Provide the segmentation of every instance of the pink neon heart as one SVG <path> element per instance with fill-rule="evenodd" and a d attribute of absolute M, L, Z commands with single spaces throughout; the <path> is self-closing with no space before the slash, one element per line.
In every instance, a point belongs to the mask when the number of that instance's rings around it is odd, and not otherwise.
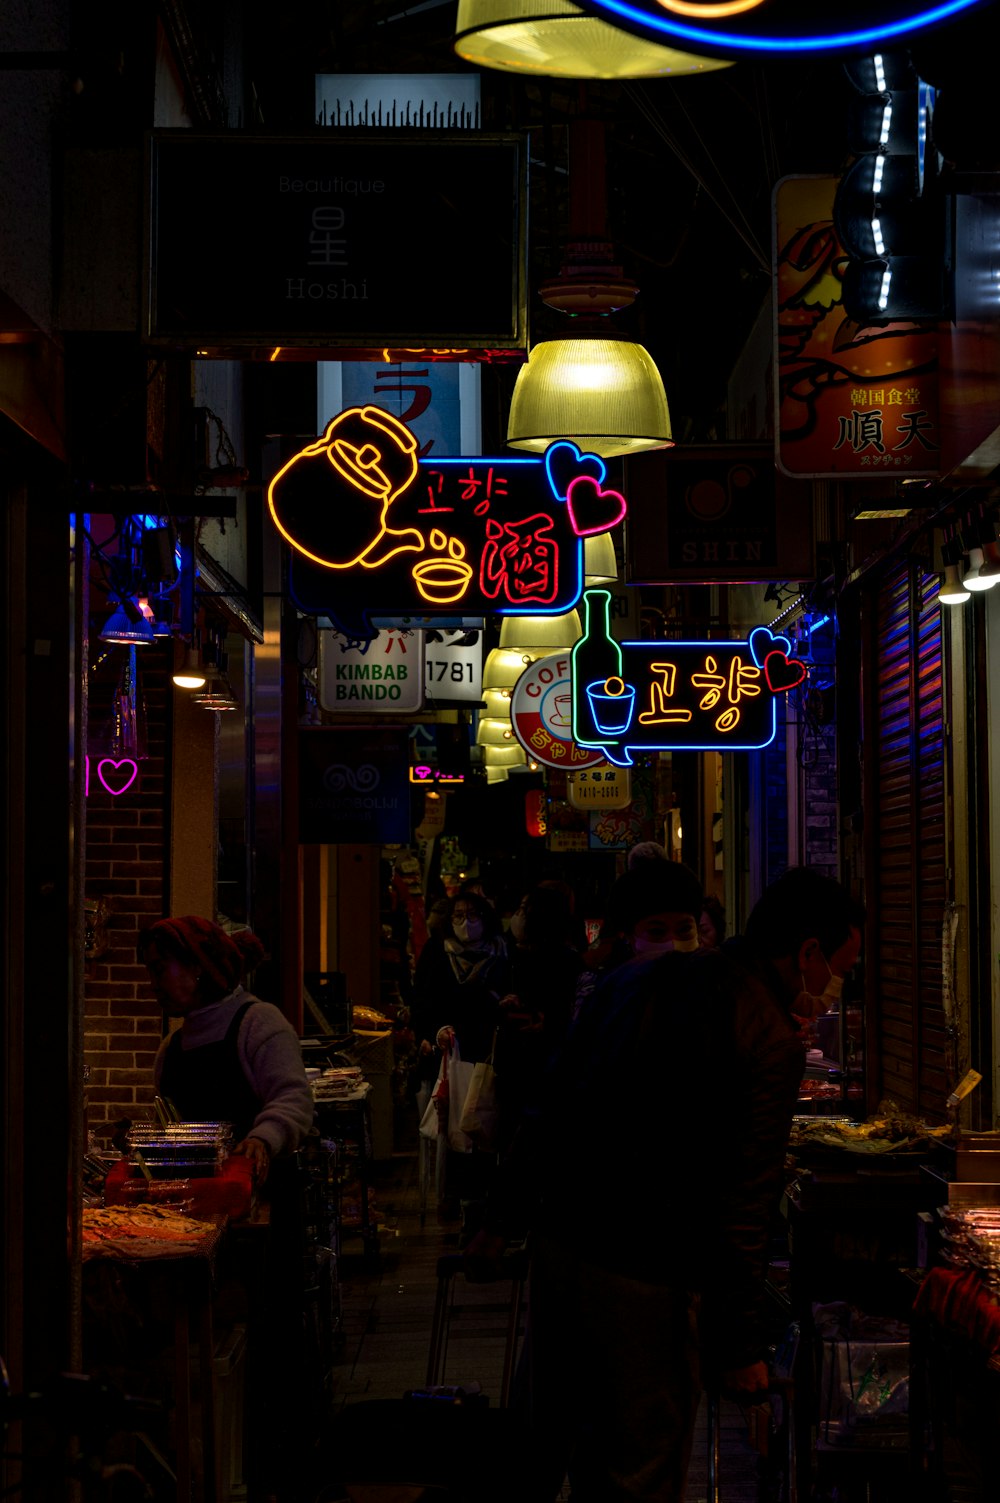
<path fill-rule="evenodd" d="M 575 533 L 579 536 L 589 536 L 609 530 L 624 517 L 626 510 L 626 500 L 618 491 L 602 489 L 597 481 L 588 475 L 579 475 L 568 485 L 567 502 L 570 517 Z"/>
<path fill-rule="evenodd" d="M 116 797 L 121 795 L 132 785 L 138 774 L 138 765 L 132 758 L 125 758 L 118 760 L 110 758 L 105 758 L 98 761 L 97 772 L 100 783 L 109 794 Z M 104 770 L 107 766 L 115 770 L 127 767 L 131 770 L 129 775 L 121 787 L 117 788 L 112 787 L 105 776 Z"/>

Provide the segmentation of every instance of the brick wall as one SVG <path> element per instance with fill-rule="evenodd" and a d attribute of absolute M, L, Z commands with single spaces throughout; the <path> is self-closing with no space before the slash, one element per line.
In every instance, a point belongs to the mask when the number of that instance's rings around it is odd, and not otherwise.
<path fill-rule="evenodd" d="M 88 900 L 105 899 L 110 911 L 106 923 L 106 947 L 85 969 L 85 1064 L 88 1070 L 87 1122 L 99 1145 L 108 1142 L 109 1125 L 122 1118 L 152 1116 L 152 1064 L 163 1029 L 163 1016 L 150 991 L 147 973 L 135 958 L 138 931 L 166 913 L 169 827 L 169 780 L 166 775 L 169 706 L 168 645 L 138 649 L 139 685 L 146 712 L 146 758 L 139 760 L 139 778 L 117 797 L 103 787 L 96 771 L 101 757 L 113 757 L 114 698 L 125 650 L 115 647 L 91 672 L 89 688 L 88 737 L 90 780 L 86 818 L 85 895 Z M 107 767 L 108 780 L 115 784 L 114 768 Z"/>

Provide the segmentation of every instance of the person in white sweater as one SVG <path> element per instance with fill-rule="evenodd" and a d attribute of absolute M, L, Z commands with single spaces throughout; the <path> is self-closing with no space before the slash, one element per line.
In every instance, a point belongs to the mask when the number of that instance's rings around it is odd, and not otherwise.
<path fill-rule="evenodd" d="M 315 1106 L 303 1065 L 299 1039 L 280 1009 L 251 995 L 242 984 L 247 966 L 264 955 L 261 943 L 249 930 L 229 934 L 216 924 L 198 916 L 161 919 L 139 934 L 138 955 L 147 968 L 159 1002 L 167 1016 L 182 1018 L 182 1025 L 162 1040 L 153 1068 L 157 1091 L 172 1103 L 183 1121 L 231 1121 L 236 1142 L 233 1152 L 250 1158 L 258 1187 L 267 1179 L 272 1158 L 294 1154 L 312 1125 Z"/>

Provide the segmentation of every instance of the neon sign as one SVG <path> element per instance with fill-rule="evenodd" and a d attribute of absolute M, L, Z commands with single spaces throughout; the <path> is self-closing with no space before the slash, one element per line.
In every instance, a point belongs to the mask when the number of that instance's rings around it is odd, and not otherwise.
<path fill-rule="evenodd" d="M 414 784 L 433 785 L 453 785 L 465 783 L 465 775 L 461 773 L 452 774 L 426 764 L 410 765 L 409 774 L 409 781 Z"/>
<path fill-rule="evenodd" d="M 840 52 L 879 46 L 983 6 L 983 0 L 879 0 L 840 0 L 836 6 L 803 5 L 798 0 L 666 0 L 578 0 L 581 6 L 614 26 L 637 33 L 658 43 L 738 57 L 759 52 Z"/>
<path fill-rule="evenodd" d="M 290 592 L 301 611 L 329 617 L 341 632 L 360 644 L 374 639 L 373 617 L 450 614 L 563 614 L 578 602 L 583 580 L 583 539 L 612 529 L 626 513 L 622 494 L 605 486 L 606 466 L 597 455 L 583 454 L 570 440 L 557 441 L 541 457 L 419 458 L 417 440 L 399 418 L 372 404 L 347 409 L 332 420 L 321 437 L 292 456 L 269 482 L 267 503 L 276 528 L 291 547 Z"/>
<path fill-rule="evenodd" d="M 610 592 L 590 589 L 584 595 L 588 629 L 572 650 L 573 740 L 580 746 L 598 749 L 610 763 L 624 768 L 633 765 L 632 753 L 659 750 L 758 750 L 773 741 L 777 728 L 776 698 L 806 680 L 808 665 L 790 656 L 790 640 L 759 625 L 745 641 L 728 640 L 616 642 L 609 629 Z"/>
<path fill-rule="evenodd" d="M 110 757 L 104 757 L 98 760 L 96 767 L 97 778 L 103 790 L 114 797 L 122 796 L 133 784 L 138 776 L 138 763 L 133 759 L 128 757 L 117 759 Z M 89 756 L 85 756 L 85 797 L 90 795 L 90 783 L 91 761 Z"/>

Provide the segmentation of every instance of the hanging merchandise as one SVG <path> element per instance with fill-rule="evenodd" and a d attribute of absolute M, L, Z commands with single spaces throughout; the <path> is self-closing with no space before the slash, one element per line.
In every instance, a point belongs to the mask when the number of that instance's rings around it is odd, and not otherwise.
<path fill-rule="evenodd" d="M 121 672 L 115 694 L 113 708 L 112 752 L 119 758 L 130 757 L 137 760 L 147 759 L 147 721 L 145 701 L 139 684 L 136 649 L 133 644 L 128 650 Z"/>

